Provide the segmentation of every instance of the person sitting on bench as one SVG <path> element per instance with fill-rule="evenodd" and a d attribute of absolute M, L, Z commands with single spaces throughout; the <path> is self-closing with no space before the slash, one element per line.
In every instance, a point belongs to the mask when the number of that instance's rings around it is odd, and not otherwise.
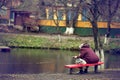
<path fill-rule="evenodd" d="M 72 57 L 76 59 L 76 63 L 82 64 L 86 64 L 87 63 L 88 64 L 95 63 L 99 62 L 99 58 L 96 54 L 90 47 L 88 43 L 84 43 L 79 46 L 80 50 L 80 52 L 78 56 L 74 56 Z M 87 73 L 88 71 L 88 65 L 83 72 L 83 68 L 81 66 L 80 69 L 79 73 L 84 74 L 82 73 Z"/>

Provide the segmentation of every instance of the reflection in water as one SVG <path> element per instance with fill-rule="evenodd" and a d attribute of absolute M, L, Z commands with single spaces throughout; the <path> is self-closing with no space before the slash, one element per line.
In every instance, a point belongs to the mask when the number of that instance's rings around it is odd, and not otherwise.
<path fill-rule="evenodd" d="M 66 72 L 66 69 L 64 67 L 65 64 L 69 64 L 72 63 L 72 56 L 76 55 L 80 52 L 70 51 L 53 50 L 39 49 L 12 49 L 11 53 L 0 53 L 0 73 L 44 73 L 42 72 L 47 73 L 61 73 Z M 111 55 L 109 54 L 105 54 L 105 64 L 106 68 L 120 68 L 119 64 L 120 62 L 119 63 L 120 56 Z"/>
<path fill-rule="evenodd" d="M 114 55 L 116 54 L 105 54 L 105 65 L 106 67 L 105 68 L 109 69 L 113 69 L 114 68 L 115 69 L 120 68 L 120 64 L 119 66 L 120 62 L 120 55 L 118 54 Z"/>
<path fill-rule="evenodd" d="M 64 65 L 67 64 L 71 62 L 70 59 L 71 61 L 71 55 L 74 55 L 75 52 L 68 51 L 48 50 L 32 49 L 12 49 L 11 53 L 0 53 L 1 57 L 0 55 L 0 73 L 35 73 L 50 72 L 54 72 L 52 73 L 59 72 L 64 72 Z"/>

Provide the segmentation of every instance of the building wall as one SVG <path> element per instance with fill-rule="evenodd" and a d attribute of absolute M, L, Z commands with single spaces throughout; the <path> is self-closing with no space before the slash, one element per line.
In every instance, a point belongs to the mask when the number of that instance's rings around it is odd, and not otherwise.
<path fill-rule="evenodd" d="M 55 20 L 38 20 L 38 24 L 41 26 L 52 26 L 53 27 L 54 26 L 55 28 L 56 25 L 54 21 Z M 76 25 L 76 27 L 83 28 L 92 28 L 91 23 L 87 21 L 78 21 Z M 98 22 L 98 27 L 101 28 L 107 28 L 107 22 Z M 120 23 L 114 22 L 112 22 L 111 27 L 112 28 L 120 28 L 119 25 L 120 27 Z M 61 27 L 65 27 L 66 25 L 66 24 L 65 20 L 60 20 L 59 23 L 60 28 Z"/>
<path fill-rule="evenodd" d="M 82 36 L 93 36 L 92 28 L 76 27 L 74 33 L 74 34 Z M 58 33 L 58 31 L 57 27 L 51 26 L 40 26 L 40 31 L 42 32 L 51 34 Z M 120 28 L 112 28 L 111 31 L 111 37 L 117 37 L 115 36 L 120 35 Z M 99 32 L 101 36 L 104 36 L 106 34 L 107 30 L 106 28 L 99 28 Z M 66 29 L 66 27 L 58 27 L 59 29 L 59 33 L 64 34 L 64 33 Z"/>
<path fill-rule="evenodd" d="M 65 20 L 61 20 L 59 24 L 59 27 L 57 27 L 56 26 L 54 22 L 54 20 L 38 20 L 38 23 L 41 28 L 42 33 L 43 32 L 50 33 L 57 33 L 57 31 L 58 33 L 57 28 L 60 28 L 59 29 L 59 32 L 64 33 L 66 29 L 66 27 Z M 83 21 L 78 21 L 77 24 L 76 28 L 75 26 L 75 30 L 74 34 L 76 34 L 82 36 L 92 36 L 93 35 L 92 31 L 92 27 L 90 23 L 91 22 Z M 111 36 L 113 37 L 117 35 L 120 35 L 120 26 L 119 28 L 120 23 L 116 23 L 114 21 L 111 25 L 111 29 L 112 27 L 111 32 Z M 99 31 L 100 35 L 105 35 L 107 31 L 107 22 L 98 22 Z"/>

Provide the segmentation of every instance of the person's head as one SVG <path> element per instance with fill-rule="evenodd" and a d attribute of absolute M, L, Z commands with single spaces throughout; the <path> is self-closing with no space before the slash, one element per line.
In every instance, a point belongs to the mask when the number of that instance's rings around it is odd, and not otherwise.
<path fill-rule="evenodd" d="M 82 48 L 89 48 L 91 46 L 87 43 L 83 43 L 79 46 L 80 50 Z"/>

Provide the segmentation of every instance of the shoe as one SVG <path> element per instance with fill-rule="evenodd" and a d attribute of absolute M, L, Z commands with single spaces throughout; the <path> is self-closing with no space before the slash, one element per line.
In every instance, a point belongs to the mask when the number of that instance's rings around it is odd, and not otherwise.
<path fill-rule="evenodd" d="M 88 69 L 86 69 L 85 68 L 84 73 L 88 73 Z"/>
<path fill-rule="evenodd" d="M 81 74 L 84 74 L 84 71 L 82 70 L 81 69 L 79 73 Z"/>
<path fill-rule="evenodd" d="M 78 75 L 82 73 L 78 72 L 76 74 Z"/>
<path fill-rule="evenodd" d="M 80 71 L 75 74 L 84 74 L 84 72 L 85 71 L 81 70 Z"/>

